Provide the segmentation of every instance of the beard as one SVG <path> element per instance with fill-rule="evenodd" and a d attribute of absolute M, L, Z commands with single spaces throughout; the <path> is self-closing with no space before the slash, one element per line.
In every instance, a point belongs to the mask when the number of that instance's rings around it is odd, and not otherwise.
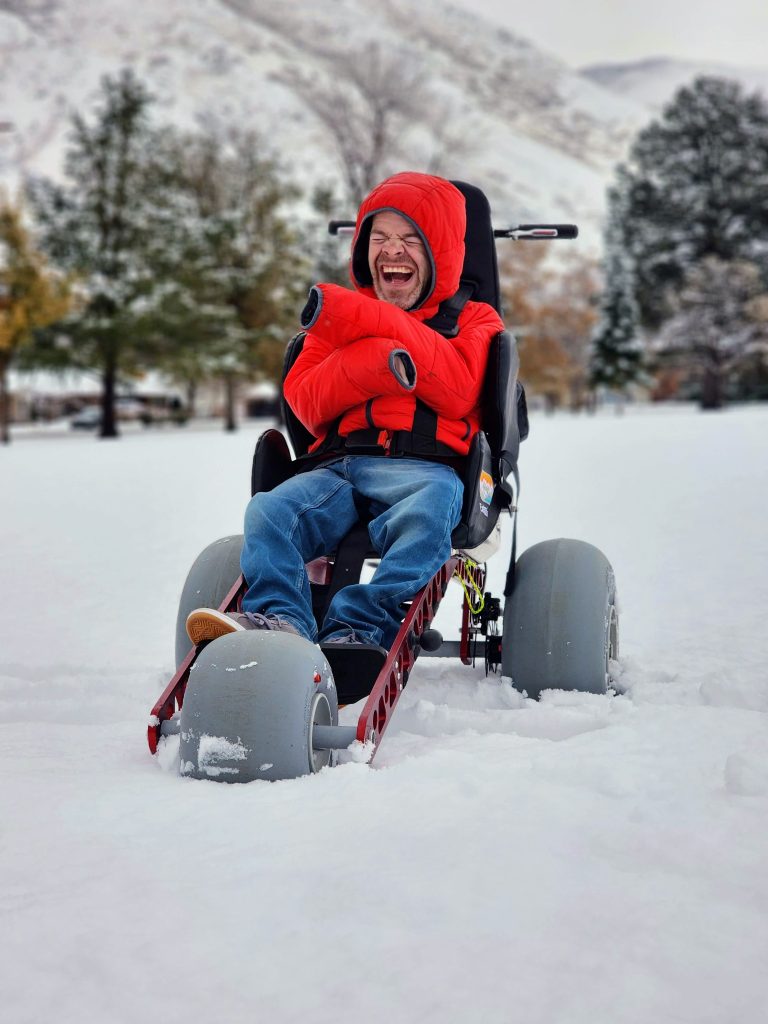
<path fill-rule="evenodd" d="M 379 263 L 392 263 L 392 260 L 378 261 L 373 269 L 372 276 L 374 291 L 378 299 L 394 305 L 404 310 L 408 310 L 417 303 L 423 289 L 423 282 L 418 267 L 408 262 L 398 260 L 398 262 L 412 269 L 412 276 L 404 282 L 393 281 L 387 282 L 380 268 Z"/>

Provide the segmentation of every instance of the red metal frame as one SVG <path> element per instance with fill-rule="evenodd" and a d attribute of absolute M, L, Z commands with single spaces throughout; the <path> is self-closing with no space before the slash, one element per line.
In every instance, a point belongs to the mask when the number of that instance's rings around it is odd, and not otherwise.
<path fill-rule="evenodd" d="M 148 726 L 148 743 L 151 754 L 155 754 L 160 739 L 162 722 L 171 718 L 177 710 L 181 710 L 190 670 L 197 657 L 198 649 L 193 646 L 152 709 Z M 239 609 L 242 596 L 246 588 L 244 577 L 240 575 L 219 606 L 220 611 Z"/>
<path fill-rule="evenodd" d="M 459 555 L 449 559 L 412 601 L 394 643 L 376 680 L 358 720 L 357 739 L 363 742 L 372 742 L 375 753 L 417 657 L 416 640 L 429 627 L 450 581 L 455 574 L 466 583 L 473 583 L 482 591 L 485 575 L 483 569 Z M 152 709 L 148 729 L 148 744 L 152 755 L 156 752 L 161 734 L 162 722 L 169 719 L 182 708 L 187 681 L 198 652 L 196 648 L 192 648 Z M 470 646 L 471 613 L 465 590 L 462 612 L 460 655 L 463 664 L 471 664 Z M 238 609 L 246 586 L 241 575 L 218 607 L 220 611 Z M 316 575 L 322 575 L 316 565 Z"/>
<path fill-rule="evenodd" d="M 386 660 L 375 682 L 358 721 L 357 730 L 357 739 L 362 742 L 372 742 L 375 754 L 382 736 L 387 727 L 417 656 L 415 650 L 415 641 L 429 626 L 459 561 L 455 556 L 447 562 L 417 595 L 412 602 Z"/>

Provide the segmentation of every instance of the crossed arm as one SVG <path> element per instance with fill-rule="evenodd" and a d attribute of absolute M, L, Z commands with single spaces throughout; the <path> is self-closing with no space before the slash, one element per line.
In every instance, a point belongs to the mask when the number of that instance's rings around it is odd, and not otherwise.
<path fill-rule="evenodd" d="M 313 291 L 317 303 L 303 321 L 310 328 L 302 351 L 285 380 L 285 395 L 297 415 L 312 432 L 317 432 L 349 409 L 379 395 L 395 395 L 410 391 L 441 415 L 457 418 L 467 415 L 478 402 L 491 338 L 504 327 L 493 307 L 480 303 L 468 303 L 459 321 L 459 334 L 448 340 L 400 308 L 335 285 L 318 285 Z M 398 355 L 402 358 L 406 376 L 398 373 Z"/>

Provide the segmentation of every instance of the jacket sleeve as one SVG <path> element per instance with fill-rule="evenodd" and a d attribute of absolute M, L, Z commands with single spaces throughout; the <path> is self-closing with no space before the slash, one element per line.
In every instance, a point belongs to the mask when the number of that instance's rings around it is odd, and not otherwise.
<path fill-rule="evenodd" d="M 299 419 L 314 436 L 319 436 L 331 423 L 348 410 L 378 396 L 402 394 L 414 390 L 413 384 L 403 384 L 393 372 L 392 359 L 404 347 L 389 338 L 360 338 L 343 348 L 339 348 L 309 332 L 305 338 L 302 350 L 286 377 L 283 386 L 286 400 Z"/>
<path fill-rule="evenodd" d="M 312 333 L 329 344 L 343 350 L 364 335 L 370 340 L 389 339 L 410 354 L 416 369 L 415 394 L 439 414 L 454 417 L 464 417 L 476 406 L 482 386 L 490 341 L 504 326 L 493 307 L 483 303 L 468 303 L 459 320 L 459 334 L 450 340 L 425 325 L 412 315 L 388 303 L 352 292 L 337 285 L 315 285 L 315 307 L 312 314 Z"/>

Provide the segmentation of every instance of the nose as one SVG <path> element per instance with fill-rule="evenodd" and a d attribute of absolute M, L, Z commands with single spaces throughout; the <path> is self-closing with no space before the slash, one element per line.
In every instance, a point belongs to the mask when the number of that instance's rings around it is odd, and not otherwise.
<path fill-rule="evenodd" d="M 398 235 L 393 235 L 388 237 L 382 249 L 385 254 L 389 256 L 403 253 L 405 248 L 402 240 Z"/>

